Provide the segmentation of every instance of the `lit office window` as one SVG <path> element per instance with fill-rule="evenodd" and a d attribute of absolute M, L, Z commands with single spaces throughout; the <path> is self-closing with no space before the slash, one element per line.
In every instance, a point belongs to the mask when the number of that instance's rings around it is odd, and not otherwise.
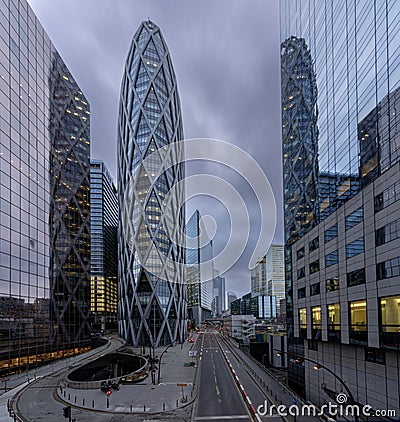
<path fill-rule="evenodd" d="M 367 309 L 366 300 L 362 300 L 360 301 L 350 302 L 350 340 L 354 342 L 367 342 L 368 337 L 367 328 Z"/>
<path fill-rule="evenodd" d="M 306 308 L 302 308 L 300 309 L 299 310 L 299 322 L 300 334 L 302 337 L 306 337 L 307 333 L 307 313 Z"/>
<path fill-rule="evenodd" d="M 389 297 L 384 297 L 380 299 L 381 312 L 382 330 L 384 332 L 388 332 L 400 334 L 400 296 L 391 296 Z"/>
<path fill-rule="evenodd" d="M 340 331 L 341 327 L 340 320 L 340 306 L 339 302 L 334 304 L 329 304 L 328 307 L 328 330 L 339 331 Z"/>

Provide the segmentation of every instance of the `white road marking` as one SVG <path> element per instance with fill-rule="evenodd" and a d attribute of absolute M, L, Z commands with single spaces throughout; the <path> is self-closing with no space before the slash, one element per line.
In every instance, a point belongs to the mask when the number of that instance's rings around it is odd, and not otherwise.
<path fill-rule="evenodd" d="M 249 416 L 245 415 L 225 415 L 223 416 L 200 416 L 195 418 L 195 420 L 220 420 L 239 419 L 250 419 Z"/>

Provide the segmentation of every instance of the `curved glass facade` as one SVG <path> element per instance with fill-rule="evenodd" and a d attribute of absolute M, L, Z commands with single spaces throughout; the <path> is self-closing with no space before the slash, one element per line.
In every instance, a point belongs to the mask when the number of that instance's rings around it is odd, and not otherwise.
<path fill-rule="evenodd" d="M 183 186 L 176 183 L 184 178 L 184 164 L 171 165 L 171 161 L 164 152 L 168 146 L 183 139 L 183 132 L 179 98 L 176 79 L 168 49 L 160 30 L 152 21 L 142 23 L 133 38 L 126 62 L 122 83 L 118 129 L 118 188 L 120 215 L 119 238 L 119 329 L 121 336 L 136 347 L 140 345 L 162 345 L 177 341 L 183 341 L 186 323 L 186 291 L 183 269 L 184 257 L 184 211 L 180 210 L 184 202 Z M 179 147 L 173 152 L 179 157 L 182 152 Z M 175 193 L 167 195 L 173 187 Z"/>

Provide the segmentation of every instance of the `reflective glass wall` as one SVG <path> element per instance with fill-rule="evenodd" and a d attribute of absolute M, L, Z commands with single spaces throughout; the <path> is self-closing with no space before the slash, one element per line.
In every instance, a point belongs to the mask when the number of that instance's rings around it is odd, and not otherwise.
<path fill-rule="evenodd" d="M 60 170 L 77 164 L 68 160 L 65 152 L 72 149 L 71 135 L 66 128 L 70 124 L 57 108 L 59 88 L 65 87 L 67 83 L 74 84 L 73 92 L 84 101 L 84 96 L 72 78 L 69 82 L 62 78 L 71 76 L 33 12 L 25 0 L 0 0 L 0 253 L 0 373 L 11 373 L 35 366 L 49 360 L 79 352 L 88 347 L 87 338 L 80 336 L 77 342 L 57 342 L 50 315 L 55 303 L 50 282 L 51 268 L 58 268 L 60 255 L 55 253 L 51 262 L 51 249 L 50 230 L 51 208 L 58 199 L 52 196 L 53 188 L 51 184 L 52 158 L 64 153 L 60 163 Z M 89 159 L 88 112 L 88 104 L 86 108 L 71 116 L 71 122 L 80 120 L 77 126 L 85 128 L 85 139 L 76 152 L 79 163 Z M 65 145 L 57 144 L 51 130 L 51 112 Z M 76 200 L 86 202 L 88 192 L 84 186 L 81 197 Z M 88 214 L 88 204 L 76 204 L 82 209 Z M 57 243 L 58 252 L 62 255 L 64 246 Z M 67 184 L 63 189 L 72 189 L 73 185 L 64 179 Z M 74 177 L 79 178 L 82 173 L 80 169 Z M 68 284 L 68 278 L 64 278 L 63 284 Z M 61 215 L 69 213 L 65 208 Z M 55 75 L 55 69 L 62 69 Z M 71 109 L 71 114 L 79 111 Z M 79 131 L 76 141 L 81 136 Z M 79 272 L 79 265 L 74 269 Z M 81 187 L 81 178 L 78 182 Z"/>

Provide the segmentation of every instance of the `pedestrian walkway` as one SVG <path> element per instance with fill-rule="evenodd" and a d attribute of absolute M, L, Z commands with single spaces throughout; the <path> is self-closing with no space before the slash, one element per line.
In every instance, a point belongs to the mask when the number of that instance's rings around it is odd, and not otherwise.
<path fill-rule="evenodd" d="M 189 354 L 194 344 L 187 341 L 183 345 L 179 344 L 169 348 L 163 353 L 166 348 L 156 348 L 156 358 L 160 358 L 163 352 L 161 362 L 156 363 L 155 383 L 151 382 L 153 377 L 149 376 L 143 381 L 135 384 L 121 384 L 119 390 L 113 390 L 109 397 L 99 389 L 86 390 L 67 387 L 58 387 L 57 392 L 59 399 L 77 408 L 82 408 L 96 411 L 118 413 L 156 413 L 173 410 L 186 406 L 195 399 L 195 390 L 194 385 L 197 366 L 185 366 L 184 363 L 193 359 Z M 141 354 L 141 349 L 133 349 L 136 353 Z M 157 381 L 160 374 L 160 382 Z"/>

